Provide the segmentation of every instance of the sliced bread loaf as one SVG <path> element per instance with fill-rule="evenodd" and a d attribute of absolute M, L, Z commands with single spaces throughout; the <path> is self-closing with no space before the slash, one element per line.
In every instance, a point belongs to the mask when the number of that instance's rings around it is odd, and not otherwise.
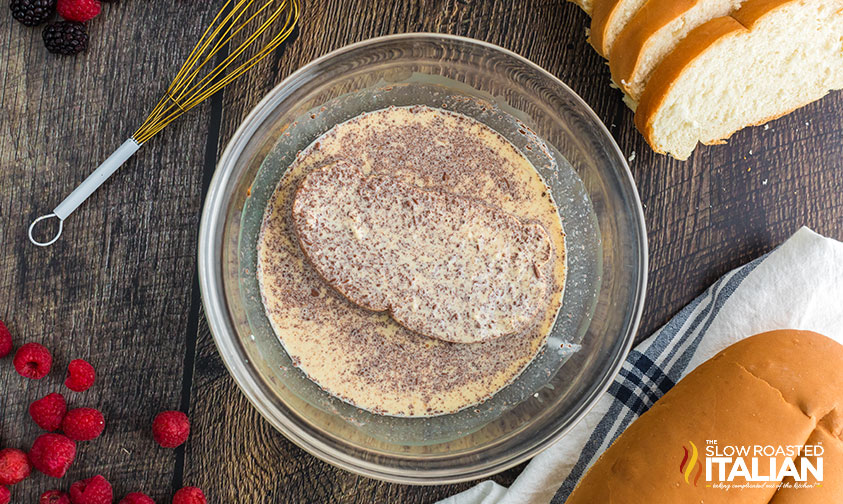
<path fill-rule="evenodd" d="M 729 136 L 746 126 L 762 124 L 822 97 L 831 90 L 843 88 L 843 0 L 749 0 L 731 16 L 716 18 L 691 31 L 654 70 L 643 93 L 635 115 L 636 125 L 654 150 L 687 160 L 698 142 L 706 144 L 724 143 Z"/>
<path fill-rule="evenodd" d="M 728 15 L 739 8 L 744 0 L 650 0 L 632 16 L 615 40 L 615 48 L 610 59 L 610 67 L 613 80 L 635 103 L 639 100 L 652 71 L 661 60 L 670 53 L 677 44 L 695 28 L 712 19 Z"/>
<path fill-rule="evenodd" d="M 643 7 L 647 0 L 594 0 L 591 16 L 592 16 L 589 34 L 589 41 L 596 51 L 605 58 L 609 58 L 616 39 L 630 19 Z"/>
<path fill-rule="evenodd" d="M 539 224 L 523 221 L 499 209 L 468 198 L 421 189 L 388 176 L 366 176 L 354 165 L 341 161 L 310 172 L 302 182 L 293 201 L 292 217 L 301 248 L 320 275 L 332 286 L 351 301 L 373 311 L 390 311 L 396 323 L 424 335 L 455 343 L 473 343 L 516 333 L 528 328 L 544 304 L 550 283 L 544 269 L 552 254 L 552 247 L 546 231 Z"/>

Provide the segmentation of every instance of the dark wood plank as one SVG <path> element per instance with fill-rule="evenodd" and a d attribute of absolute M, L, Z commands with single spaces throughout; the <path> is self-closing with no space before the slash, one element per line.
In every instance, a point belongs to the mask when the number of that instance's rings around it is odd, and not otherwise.
<path fill-rule="evenodd" d="M 64 392 L 71 406 L 101 407 L 108 421 L 104 436 L 92 442 L 80 443 L 77 462 L 60 482 L 39 474 L 13 490 L 13 503 L 34 503 L 47 488 L 67 488 L 71 482 L 101 473 L 113 482 L 118 495 L 142 488 L 163 502 L 171 495 L 176 453 L 156 447 L 148 429 L 155 411 L 180 407 L 185 340 L 194 266 L 208 108 L 198 109 L 148 145 L 68 220 L 64 237 L 50 249 L 35 248 L 26 237 L 26 228 L 33 217 L 48 212 L 144 121 L 212 14 L 184 2 L 125 2 L 105 5 L 102 15 L 91 23 L 91 49 L 76 58 L 58 58 L 44 49 L 40 29 L 27 28 L 14 21 L 5 7 L 0 17 L 0 186 L 4 192 L 0 205 L 0 313 L 19 342 L 38 341 L 52 350 L 55 358 L 54 372 L 40 382 L 29 381 L 15 374 L 9 357 L 0 362 L 0 445 L 27 449 L 40 431 L 26 414 L 29 403 L 52 391 Z M 86 393 L 72 393 L 62 385 L 68 361 L 83 357 L 95 365 L 100 377 L 95 387 Z"/>
<path fill-rule="evenodd" d="M 763 127 L 751 128 L 737 133 L 726 146 L 704 147 L 697 150 L 690 161 L 684 164 L 653 154 L 633 129 L 619 136 L 619 144 L 629 152 L 637 152 L 632 168 L 644 203 L 650 246 L 650 273 L 648 299 L 638 339 L 650 334 L 721 275 L 771 250 L 803 225 L 828 236 L 843 240 L 843 182 L 838 175 L 843 167 L 843 93 L 835 92 L 818 102 Z"/>

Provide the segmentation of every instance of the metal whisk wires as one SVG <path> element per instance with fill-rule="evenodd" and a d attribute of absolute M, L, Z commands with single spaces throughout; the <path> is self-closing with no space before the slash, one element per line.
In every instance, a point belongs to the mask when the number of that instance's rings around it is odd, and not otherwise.
<path fill-rule="evenodd" d="M 133 138 L 140 144 L 144 143 L 185 112 L 203 101 L 247 71 L 273 51 L 291 35 L 298 20 L 300 11 L 300 0 L 265 0 L 263 4 L 258 0 L 228 0 L 200 39 L 159 102 L 139 129 L 134 133 Z M 212 68 L 214 58 L 230 44 L 242 31 L 246 39 L 230 49 L 228 55 L 218 64 Z M 252 55 L 247 54 L 249 47 L 263 43 L 262 47 Z"/>
<path fill-rule="evenodd" d="M 98 188 L 150 139 L 185 112 L 209 97 L 246 72 L 273 51 L 291 35 L 299 19 L 300 0 L 227 0 L 199 41 L 161 99 L 140 128 L 100 165 L 50 213 L 36 218 L 29 226 L 28 235 L 32 243 L 39 246 L 48 246 L 57 241 L 64 228 L 64 221 Z M 35 229 L 39 222 L 58 219 L 57 230 L 51 238 L 44 240 L 36 238 Z M 215 63 L 218 54 L 226 54 L 220 63 Z M 248 50 L 253 46 L 260 47 L 257 51 Z"/>

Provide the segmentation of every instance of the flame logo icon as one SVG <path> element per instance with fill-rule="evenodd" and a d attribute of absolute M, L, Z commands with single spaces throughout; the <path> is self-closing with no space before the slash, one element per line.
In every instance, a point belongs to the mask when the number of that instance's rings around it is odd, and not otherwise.
<path fill-rule="evenodd" d="M 695 476 L 693 479 L 693 485 L 696 487 L 702 472 L 702 466 L 699 460 L 699 454 L 697 448 L 693 442 L 689 441 L 691 449 L 690 451 L 683 444 L 684 455 L 680 465 L 680 474 L 683 474 L 686 484 L 691 484 L 690 478 L 696 465 L 697 470 Z"/>

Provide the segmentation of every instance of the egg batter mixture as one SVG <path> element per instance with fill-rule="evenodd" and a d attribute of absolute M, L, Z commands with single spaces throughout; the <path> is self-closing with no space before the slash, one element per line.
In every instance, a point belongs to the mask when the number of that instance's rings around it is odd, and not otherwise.
<path fill-rule="evenodd" d="M 559 215 L 548 188 L 528 160 L 507 140 L 487 126 L 460 114 L 423 106 L 390 108 L 365 114 L 334 127 L 298 155 L 281 180 L 268 204 L 258 242 L 258 276 L 263 302 L 272 327 L 295 365 L 327 392 L 358 407 L 380 414 L 399 416 L 429 416 L 451 413 L 485 400 L 515 379 L 540 352 L 561 305 L 566 271 L 565 237 Z M 551 279 L 544 308 L 526 332 L 478 343 L 450 343 L 416 334 L 395 323 L 387 313 L 374 313 L 351 303 L 322 280 L 302 253 L 292 223 L 291 206 L 301 179 L 314 169 L 339 160 L 350 161 L 367 173 L 388 174 L 427 190 L 438 190 L 481 199 L 523 219 L 535 220 L 546 229 L 553 246 L 553 259 L 545 264 L 545 272 Z"/>

